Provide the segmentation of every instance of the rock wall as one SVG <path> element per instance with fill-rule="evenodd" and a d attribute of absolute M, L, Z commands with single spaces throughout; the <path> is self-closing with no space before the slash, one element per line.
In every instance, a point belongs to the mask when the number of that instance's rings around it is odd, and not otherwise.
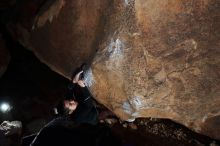
<path fill-rule="evenodd" d="M 70 78 L 72 70 L 83 62 L 91 62 L 91 68 L 87 73 L 86 80 L 95 98 L 117 114 L 121 119 L 131 121 L 138 117 L 146 117 L 169 118 L 190 128 L 195 131 L 220 139 L 219 135 L 220 111 L 220 11 L 220 2 L 216 0 L 110 0 L 98 0 L 96 1 L 82 0 L 73 1 L 61 0 L 52 1 L 48 0 L 35 12 L 34 19 L 28 19 L 30 23 L 18 21 L 15 26 L 12 22 L 9 26 L 9 30 L 17 30 L 11 32 L 15 38 L 19 39 L 22 44 L 33 51 L 41 61 L 47 64 L 50 68 L 66 77 Z"/>
<path fill-rule="evenodd" d="M 14 30 L 10 33 L 17 39 L 25 46 L 29 49 L 33 51 L 38 58 L 43 62 L 47 64 L 50 68 L 68 78 L 70 77 L 73 70 L 84 62 L 89 62 L 93 57 L 97 49 L 97 44 L 99 39 L 103 32 L 105 20 L 103 16 L 105 9 L 111 4 L 106 0 L 98 0 L 94 1 L 84 0 L 71 1 L 59 0 L 41 0 L 41 2 L 28 2 L 22 5 L 17 7 L 16 13 L 20 12 L 19 16 L 15 16 L 20 18 L 16 24 L 10 22 L 8 25 L 9 30 Z M 26 16 L 27 11 L 31 11 L 31 15 Z"/>
<path fill-rule="evenodd" d="M 162 1 L 158 0 L 138 0 L 134 1 L 130 0 L 119 3 L 115 1 L 114 6 L 106 26 L 107 31 L 104 38 L 100 44 L 100 48 L 95 57 L 92 66 L 94 82 L 91 88 L 97 100 L 106 105 L 120 117 L 125 120 L 131 120 L 140 117 L 145 117 L 168 118 L 184 125 L 198 132 L 220 139 L 219 127 L 220 117 L 220 43 L 219 27 L 220 21 L 220 5 L 219 1 L 199 0 L 192 1 L 184 0 L 170 1 L 166 0 Z"/>

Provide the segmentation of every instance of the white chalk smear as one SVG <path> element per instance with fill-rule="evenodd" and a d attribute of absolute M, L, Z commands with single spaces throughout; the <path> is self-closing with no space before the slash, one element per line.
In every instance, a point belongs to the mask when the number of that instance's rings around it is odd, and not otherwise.
<path fill-rule="evenodd" d="M 129 5 L 129 0 L 125 0 L 125 4 L 128 5 Z"/>
<path fill-rule="evenodd" d="M 111 40 L 111 41 L 108 47 L 108 51 L 110 55 L 110 58 L 116 58 L 124 56 L 123 55 L 123 50 L 122 52 L 123 46 L 123 44 L 121 40 L 119 39 L 118 39 L 115 41 Z"/>
<path fill-rule="evenodd" d="M 93 74 L 91 68 L 88 69 L 88 70 L 84 72 L 84 80 L 87 87 L 91 87 L 95 81 L 94 82 Z"/>
<path fill-rule="evenodd" d="M 123 109 L 125 113 L 130 114 L 132 114 L 133 110 L 129 102 L 127 101 L 123 103 L 122 108 Z"/>
<path fill-rule="evenodd" d="M 143 106 L 142 101 L 140 97 L 137 96 L 132 98 L 131 97 L 130 102 L 135 109 L 137 110 L 142 108 Z"/>

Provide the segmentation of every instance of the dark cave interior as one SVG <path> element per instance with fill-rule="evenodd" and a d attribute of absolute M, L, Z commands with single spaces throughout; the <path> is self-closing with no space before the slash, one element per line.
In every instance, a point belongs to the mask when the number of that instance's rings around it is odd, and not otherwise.
<path fill-rule="evenodd" d="M 43 64 L 36 58 L 32 52 L 25 50 L 22 46 L 17 43 L 13 41 L 8 39 L 7 45 L 10 50 L 11 60 L 7 70 L 3 77 L 0 80 L 0 90 L 1 102 L 6 101 L 10 103 L 13 108 L 11 109 L 10 113 L 1 114 L 0 121 L 7 120 L 12 120 L 16 119 L 21 121 L 25 124 L 40 118 L 42 120 L 37 120 L 43 124 L 45 124 L 49 118 L 50 119 L 53 114 L 53 108 L 57 102 L 63 95 L 66 89 L 66 85 L 68 80 L 50 70 L 48 67 Z"/>
<path fill-rule="evenodd" d="M 6 27 L 5 22 L 11 19 L 11 15 L 16 13 L 8 12 L 13 9 L 14 10 L 24 2 L 28 2 L 25 0 L 20 0 L 19 3 L 12 0 L 7 2 L 2 2 L 8 5 L 0 5 L 0 37 L 5 41 L 7 50 L 9 50 L 11 58 L 6 71 L 0 79 L 0 104 L 5 102 L 10 104 L 11 108 L 8 112 L 0 112 L 0 124 L 4 121 L 12 121 L 17 120 L 22 122 L 22 133 L 17 137 L 7 137 L 7 146 L 12 146 L 21 145 L 21 138 L 36 133 L 45 125 L 54 118 L 54 113 L 53 108 L 64 95 L 67 91 L 67 85 L 70 81 L 64 77 L 53 71 L 46 65 L 41 62 L 35 55 L 34 53 L 25 48 L 11 36 Z M 122 145 L 125 146 L 170 145 L 203 145 L 216 146 L 220 145 L 220 141 L 194 132 L 184 126 L 167 119 L 143 118 L 139 118 L 131 123 L 120 121 L 117 117 L 116 120 L 118 122 L 112 123 L 105 122 L 105 126 L 109 127 L 114 135 L 120 140 Z M 34 13 L 38 11 L 36 5 L 42 5 L 45 1 L 40 1 L 34 0 L 28 8 L 32 8 L 30 11 Z M 28 19 L 33 13 L 26 13 Z M 102 105 L 98 105 L 106 110 Z M 19 17 L 19 13 L 15 15 Z M 26 12 L 20 12 L 23 14 Z M 24 21 L 27 21 L 24 17 Z"/>

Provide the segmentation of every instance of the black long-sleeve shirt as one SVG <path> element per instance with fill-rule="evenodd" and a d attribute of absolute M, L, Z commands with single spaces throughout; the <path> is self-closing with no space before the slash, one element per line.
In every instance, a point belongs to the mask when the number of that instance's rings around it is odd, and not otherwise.
<path fill-rule="evenodd" d="M 84 145 L 81 139 L 83 139 L 80 137 L 88 136 L 89 134 L 89 137 L 85 137 L 86 140 L 91 139 L 91 134 L 90 130 L 96 132 L 95 128 L 94 130 L 89 127 L 98 123 L 98 113 L 94 104 L 93 103 L 92 97 L 87 87 L 81 87 L 77 84 L 71 84 L 71 86 L 69 90 L 69 94 L 70 96 L 66 98 L 69 99 L 73 99 L 77 101 L 78 105 L 76 109 L 71 115 L 58 117 L 47 124 L 37 135 L 33 141 L 31 145 L 32 146 L 47 146 L 52 144 L 56 146 L 57 145 L 62 145 L 66 143 L 68 143 L 68 145 L 81 143 L 81 145 Z M 91 140 L 83 142 L 87 145 L 89 144 Z M 72 140 L 71 142 L 71 137 L 69 136 L 73 136 L 74 141 Z M 88 133 L 85 131 L 89 130 Z M 71 97 L 74 96 L 73 98 Z M 84 131 L 82 130 L 85 129 Z"/>
<path fill-rule="evenodd" d="M 69 116 L 71 120 L 78 124 L 83 123 L 87 123 L 92 124 L 94 125 L 98 123 L 98 113 L 91 95 L 87 87 L 81 87 L 77 84 L 72 84 L 71 87 L 72 85 L 71 89 L 70 89 L 75 99 L 78 103 L 78 105 L 75 111 Z"/>

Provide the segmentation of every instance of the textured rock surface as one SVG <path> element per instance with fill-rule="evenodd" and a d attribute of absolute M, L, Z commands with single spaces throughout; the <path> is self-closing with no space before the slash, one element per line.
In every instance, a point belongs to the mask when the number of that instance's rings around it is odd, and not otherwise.
<path fill-rule="evenodd" d="M 16 39 L 19 36 L 19 41 L 25 46 L 33 51 L 40 60 L 48 65 L 52 69 L 66 77 L 70 77 L 73 70 L 84 62 L 88 62 L 94 54 L 97 48 L 95 47 L 101 35 L 100 31 L 103 31 L 104 23 L 105 19 L 101 19 L 104 11 L 108 5 L 108 0 L 98 0 L 94 1 L 82 0 L 73 1 L 57 0 L 55 1 L 51 0 L 47 0 L 42 6 L 40 2 L 36 2 L 33 9 L 33 3 L 20 6 L 17 10 L 18 12 L 23 11 L 18 18 L 22 17 L 15 26 L 14 23 L 9 25 L 8 26 L 10 30 L 13 28 L 16 30 L 11 32 Z M 26 11 L 31 11 L 32 15 L 26 16 Z M 23 20 L 25 15 L 27 18 Z"/>
<path fill-rule="evenodd" d="M 10 60 L 10 56 L 9 52 L 6 47 L 5 44 L 4 40 L 1 38 L 1 35 L 0 38 L 0 77 L 3 75 L 6 70 Z"/>
<path fill-rule="evenodd" d="M 198 132 L 220 139 L 220 115 L 220 40 L 220 31 L 219 27 L 220 21 L 220 1 L 198 0 L 193 1 L 183 0 L 162 1 L 158 0 L 137 0 L 135 1 L 128 1 L 128 3 L 115 3 L 114 7 L 108 20 L 107 31 L 94 60 L 92 66 L 93 76 L 94 82 L 91 89 L 97 99 L 108 107 L 124 120 L 131 120 L 137 117 L 149 117 L 168 118 L 183 124 Z"/>
<path fill-rule="evenodd" d="M 92 92 L 98 101 L 102 103 L 117 114 L 122 119 L 127 120 L 131 120 L 137 117 L 149 117 L 168 118 L 183 124 L 195 131 L 220 139 L 219 135 L 220 113 L 220 26 L 220 4 L 219 0 L 122 0 L 112 0 L 111 4 L 106 1 L 99 0 L 94 2 L 85 0 L 73 1 L 58 0 L 51 4 L 49 1 L 41 7 L 33 21 L 34 25 L 26 26 L 21 24 L 16 26 L 16 35 L 20 35 L 20 41 L 37 55 L 40 60 L 47 64 L 54 70 L 65 76 L 70 78 L 72 67 L 77 66 L 83 62 L 91 60 L 94 56 L 91 69 L 88 73 L 87 80 Z"/>

